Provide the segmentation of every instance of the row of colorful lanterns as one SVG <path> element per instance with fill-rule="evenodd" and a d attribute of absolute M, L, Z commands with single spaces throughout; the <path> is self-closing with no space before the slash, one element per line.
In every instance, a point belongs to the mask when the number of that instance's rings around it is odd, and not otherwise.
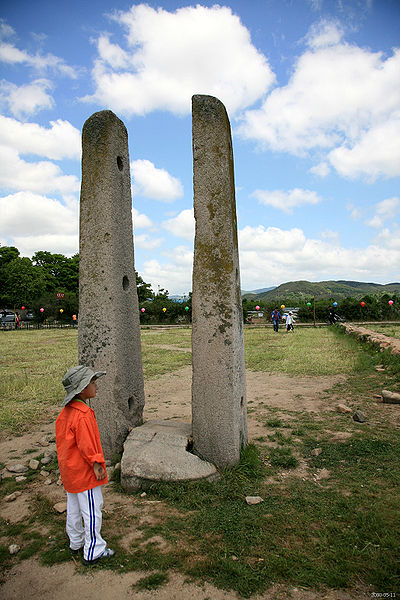
<path fill-rule="evenodd" d="M 389 300 L 388 303 L 391 307 L 392 306 L 394 302 L 393 300 Z M 363 301 L 360 302 L 361 307 L 365 307 L 366 303 Z M 338 304 L 337 302 L 333 302 L 333 306 L 336 307 L 338 306 Z M 311 307 L 311 302 L 307 302 L 307 306 L 310 307 Z"/>
<path fill-rule="evenodd" d="M 41 313 L 42 313 L 46 310 L 42 307 L 39 309 Z M 63 315 L 61 314 L 65 311 L 62 309 L 63 308 L 59 309 L 60 314 Z M 73 320 L 77 320 L 75 319 L 77 318 L 75 314 L 73 315 L 72 316 Z M 26 307 L 25 306 L 21 306 L 21 310 L 25 310 Z"/>
<path fill-rule="evenodd" d="M 258 305 L 254 308 L 258 311 L 260 310 L 260 306 Z M 284 308 L 285 310 L 285 306 L 283 303 L 281 306 L 282 311 Z"/>
<path fill-rule="evenodd" d="M 141 312 L 143 313 L 147 310 L 144 308 L 145 307 L 141 308 Z M 167 310 L 168 309 L 164 307 L 163 306 L 162 311 L 165 313 Z M 189 311 L 189 307 L 187 306 L 185 306 L 185 311 Z"/>

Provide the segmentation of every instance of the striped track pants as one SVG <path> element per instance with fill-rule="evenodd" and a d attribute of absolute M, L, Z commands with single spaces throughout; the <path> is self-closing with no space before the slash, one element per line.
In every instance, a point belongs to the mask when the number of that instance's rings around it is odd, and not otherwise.
<path fill-rule="evenodd" d="M 104 551 L 106 547 L 106 543 L 101 535 L 102 515 L 103 498 L 101 488 L 102 487 L 98 486 L 94 488 L 80 493 L 71 493 L 67 492 L 67 508 L 66 531 L 70 541 L 70 548 L 75 550 L 84 547 L 83 557 L 87 560 L 93 560 L 100 556 Z"/>

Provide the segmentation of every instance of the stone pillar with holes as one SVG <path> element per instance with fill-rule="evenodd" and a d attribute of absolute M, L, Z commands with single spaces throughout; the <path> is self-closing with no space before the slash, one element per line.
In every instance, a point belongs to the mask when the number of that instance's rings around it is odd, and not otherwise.
<path fill-rule="evenodd" d="M 79 363 L 97 370 L 103 370 L 108 373 L 98 381 L 98 391 L 96 399 L 90 401 L 96 413 L 105 459 L 112 460 L 121 452 L 130 427 L 141 424 L 144 404 L 144 388 L 141 352 L 139 311 L 134 262 L 130 168 L 127 131 L 123 123 L 113 112 L 106 110 L 94 114 L 85 122 L 82 133 L 82 178 L 80 204 L 79 323 L 78 327 Z"/>
<path fill-rule="evenodd" d="M 194 451 L 201 457 L 221 467 L 233 465 L 239 461 L 241 448 L 247 444 L 246 388 L 245 375 L 243 321 L 239 265 L 233 158 L 230 124 L 224 105 L 217 99 L 210 96 L 197 95 L 192 98 L 193 165 L 194 173 L 194 212 L 196 221 L 192 293 L 192 356 L 193 364 L 192 387 L 192 420 Z"/>

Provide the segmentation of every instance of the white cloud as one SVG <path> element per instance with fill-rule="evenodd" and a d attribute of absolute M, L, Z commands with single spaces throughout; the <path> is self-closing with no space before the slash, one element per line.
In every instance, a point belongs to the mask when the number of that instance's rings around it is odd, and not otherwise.
<path fill-rule="evenodd" d="M 351 219 L 356 221 L 361 219 L 363 214 L 362 211 L 351 203 L 350 203 L 346 205 L 346 208 L 350 214 Z"/>
<path fill-rule="evenodd" d="M 295 65 L 293 73 L 287 85 L 275 89 L 268 95 L 260 109 L 247 111 L 239 128 L 239 132 L 243 137 L 256 140 L 264 147 L 300 155 L 315 150 L 330 152 L 327 158 L 339 173 L 347 177 L 361 177 L 394 176 L 400 174 L 399 118 L 400 102 L 400 89 L 398 82 L 400 63 L 400 50 L 394 50 L 393 55 L 387 58 L 381 53 L 339 42 L 341 34 L 336 25 L 324 22 L 324 30 L 309 36 L 310 48 L 301 55 Z"/>
<path fill-rule="evenodd" d="M 328 163 L 324 161 L 314 166 L 308 170 L 313 174 L 319 177 L 323 178 L 327 176 L 330 172 L 330 168 Z"/>
<path fill-rule="evenodd" d="M 342 247 L 336 232 L 327 231 L 322 234 L 321 239 L 308 239 L 300 228 L 286 230 L 274 227 L 265 228 L 261 226 L 255 227 L 247 226 L 239 231 L 239 246 L 242 289 L 254 289 L 272 285 L 278 285 L 285 281 L 300 280 L 318 281 L 332 279 L 350 279 L 385 283 L 398 280 L 398 266 L 400 262 L 400 229 L 395 227 L 392 233 L 387 229 L 380 232 L 374 241 L 368 247 Z M 193 252 L 191 247 L 179 246 L 166 252 L 162 252 L 157 259 L 148 260 L 139 271 L 144 280 L 150 282 L 155 291 L 159 285 L 174 294 L 188 293 L 192 288 L 192 274 Z"/>
<path fill-rule="evenodd" d="M 375 209 L 375 215 L 370 219 L 366 221 L 366 224 L 374 228 L 382 228 L 386 220 L 393 220 L 399 212 L 400 206 L 400 198 L 396 197 L 392 197 L 384 200 L 376 204 Z"/>
<path fill-rule="evenodd" d="M 299 207 L 305 204 L 318 204 L 322 199 L 313 191 L 296 188 L 287 192 L 280 190 L 275 190 L 271 191 L 265 190 L 257 190 L 252 193 L 251 196 L 257 198 L 260 204 L 271 206 L 288 214 L 292 214 L 294 208 Z"/>
<path fill-rule="evenodd" d="M 0 20 L 0 40 L 6 39 L 11 37 L 15 34 L 15 30 L 5 22 L 2 20 Z"/>
<path fill-rule="evenodd" d="M 52 70 L 62 75 L 72 78 L 76 78 L 77 76 L 75 69 L 67 65 L 64 60 L 52 54 L 43 55 L 37 52 L 35 55 L 29 53 L 25 50 L 21 50 L 11 43 L 4 40 L 10 37 L 15 33 L 13 29 L 3 22 L 1 27 L 0 36 L 0 61 L 12 65 L 22 64 L 41 72 L 48 70 Z"/>
<path fill-rule="evenodd" d="M 20 158 L 16 150 L 0 144 L 0 185 L 7 189 L 15 189 L 34 192 L 41 194 L 45 194 L 55 192 L 66 194 L 78 191 L 80 188 L 80 183 L 76 177 L 71 175 L 64 175 L 59 167 L 53 163 L 48 161 L 32 162 L 27 162 Z"/>
<path fill-rule="evenodd" d="M 241 277 L 243 289 L 253 289 L 270 285 L 279 285 L 282 281 L 303 280 L 317 281 L 331 279 L 372 280 L 378 282 L 398 281 L 398 265 L 400 261 L 400 248 L 399 237 L 387 231 L 377 240 L 365 248 L 343 248 L 335 237 L 331 240 L 307 239 L 301 229 L 284 230 L 260 227 L 245 227 L 239 234 Z"/>
<path fill-rule="evenodd" d="M 22 256 L 31 256 L 35 251 L 45 249 L 52 252 L 60 252 L 66 254 L 75 254 L 78 250 L 78 200 L 74 197 L 67 198 L 64 204 L 52 198 L 30 192 L 19 192 L 0 198 L 0 235 L 7 241 L 7 245 L 14 245 L 19 249 Z"/>
<path fill-rule="evenodd" d="M 32 154 L 42 156 L 49 159 L 58 160 L 65 158 L 70 158 L 79 159 L 81 154 L 81 135 L 79 131 L 68 122 L 60 119 L 50 122 L 51 128 L 46 128 L 41 126 L 36 123 L 22 123 L 17 120 L 0 115 L 0 144 L 8 146 L 20 154 Z"/>
<path fill-rule="evenodd" d="M 171 202 L 178 198 L 183 196 L 183 187 L 180 180 L 170 175 L 166 170 L 157 168 L 149 160 L 139 159 L 131 162 L 131 172 L 133 180 L 133 184 L 132 189 L 133 195 L 138 195 L 157 200 L 167 202 Z"/>
<path fill-rule="evenodd" d="M 47 91 L 53 88 L 51 82 L 46 79 L 38 79 L 28 84 L 19 86 L 4 80 L 0 81 L 0 98 L 7 103 L 10 111 L 16 117 L 21 118 L 27 115 L 31 115 L 43 109 L 51 109 L 54 105 L 54 101 L 52 97 Z"/>
<path fill-rule="evenodd" d="M 328 21 L 322 18 L 322 20 L 311 26 L 307 38 L 308 45 L 313 49 L 335 45 L 341 42 L 343 35 L 343 30 L 340 23 L 336 21 Z"/>
<path fill-rule="evenodd" d="M 385 219 L 393 219 L 399 211 L 400 205 L 400 197 L 392 197 L 379 202 L 376 206 L 376 210 L 377 214 L 381 216 Z"/>
<path fill-rule="evenodd" d="M 163 242 L 163 238 L 155 238 L 151 237 L 147 234 L 140 234 L 134 236 L 134 243 L 136 247 L 147 250 L 152 250 L 161 246 Z"/>
<path fill-rule="evenodd" d="M 138 209 L 133 208 L 132 210 L 133 224 L 134 229 L 145 228 L 150 228 L 154 227 L 152 222 L 147 215 L 139 213 Z"/>
<path fill-rule="evenodd" d="M 395 250 L 400 251 L 400 230 L 399 226 L 395 225 L 392 232 L 389 228 L 385 228 L 379 232 L 374 241 L 374 243 L 382 247 L 391 251 Z M 399 281 L 398 268 L 394 276 L 395 281 Z"/>
<path fill-rule="evenodd" d="M 180 237 L 192 241 L 194 240 L 195 226 L 194 213 L 193 209 L 187 209 L 182 211 L 175 217 L 167 220 L 162 223 L 163 227 L 177 237 Z"/>
<path fill-rule="evenodd" d="M 105 63 L 107 63 L 115 69 L 120 69 L 129 67 L 129 54 L 126 52 L 119 46 L 110 42 L 107 36 L 104 35 L 99 37 L 98 44 L 98 51 L 101 58 Z"/>
<path fill-rule="evenodd" d="M 143 267 L 140 271 L 140 274 L 144 280 L 151 283 L 152 288 L 156 291 L 158 287 L 166 289 L 172 294 L 184 294 L 189 292 L 192 288 L 193 250 L 184 246 L 178 246 L 171 251 L 166 255 L 167 261 L 162 263 L 158 260 L 154 259 L 145 262 Z"/>
<path fill-rule="evenodd" d="M 58 253 L 63 254 L 66 256 L 72 256 L 79 252 L 79 242 L 78 235 L 54 234 L 46 234 L 48 235 L 29 236 L 21 237 L 16 235 L 12 244 L 19 249 L 21 256 L 26 256 L 31 257 L 36 252 L 43 249 L 52 253 Z"/>
<path fill-rule="evenodd" d="M 66 205 L 52 198 L 30 192 L 17 192 L 0 198 L 0 212 L 1 216 L 0 225 L 0 234 L 9 237 L 16 235 L 20 236 L 25 236 L 55 234 L 58 230 L 62 229 L 63 233 L 72 234 L 77 234 L 78 230 L 78 203 L 75 198 L 73 204 L 70 200 Z"/>
<path fill-rule="evenodd" d="M 325 240 L 331 243 L 336 243 L 338 246 L 340 239 L 340 237 L 339 232 L 330 230 L 326 230 L 321 233 L 321 236 L 322 240 Z"/>
<path fill-rule="evenodd" d="M 330 152 L 329 159 L 340 175 L 351 178 L 365 176 L 368 181 L 373 182 L 380 176 L 394 177 L 400 175 L 400 110 L 385 122 L 380 123 L 361 134 L 358 141 L 351 147 L 343 145 Z"/>
<path fill-rule="evenodd" d="M 171 13 L 161 8 L 156 10 L 145 4 L 133 5 L 129 11 L 116 13 L 113 18 L 127 30 L 127 49 L 112 44 L 106 36 L 101 36 L 98 41 L 98 56 L 92 74 L 96 88 L 94 96 L 88 96 L 83 99 L 106 105 L 116 112 L 128 115 L 143 114 L 159 109 L 171 111 L 176 114 L 185 114 L 190 112 L 191 95 L 204 93 L 217 96 L 225 105 L 230 114 L 251 105 L 263 96 L 275 79 L 266 59 L 252 44 L 249 32 L 230 8 L 217 5 L 210 8 L 199 5 L 180 8 Z"/>

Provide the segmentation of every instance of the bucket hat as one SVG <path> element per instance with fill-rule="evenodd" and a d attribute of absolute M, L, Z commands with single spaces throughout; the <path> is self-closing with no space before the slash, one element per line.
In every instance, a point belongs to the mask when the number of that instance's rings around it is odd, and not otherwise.
<path fill-rule="evenodd" d="M 93 379 L 97 379 L 107 373 L 104 371 L 95 372 L 87 366 L 79 365 L 68 370 L 62 379 L 62 383 L 67 393 L 67 394 L 63 401 L 62 405 L 63 407 L 67 404 L 89 384 Z"/>

